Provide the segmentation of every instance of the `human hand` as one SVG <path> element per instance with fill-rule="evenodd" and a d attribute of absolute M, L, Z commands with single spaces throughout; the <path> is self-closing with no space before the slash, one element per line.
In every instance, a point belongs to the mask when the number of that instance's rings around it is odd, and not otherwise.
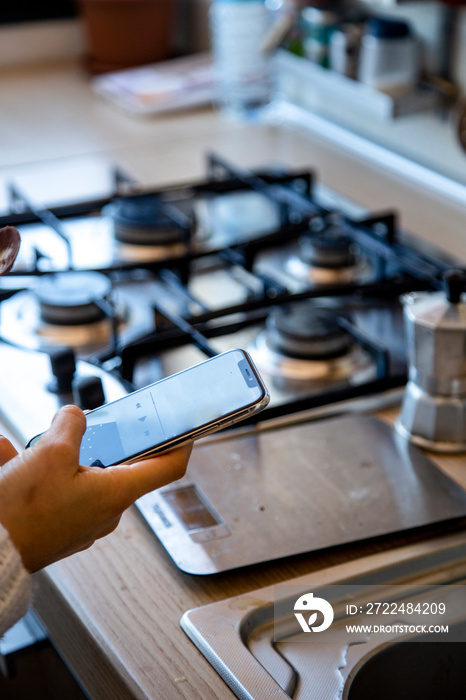
<path fill-rule="evenodd" d="M 139 497 L 184 475 L 191 450 L 191 444 L 158 456 L 128 465 L 124 464 L 104 469 L 79 465 L 79 449 L 86 426 L 85 414 L 77 406 L 65 406 L 57 412 L 50 427 L 37 444 L 19 454 L 5 437 L 0 440 L 0 522 L 8 531 L 11 539 L 19 551 L 26 569 L 32 573 L 51 563 L 92 545 L 95 540 L 113 531 L 117 525 L 123 511 Z"/>

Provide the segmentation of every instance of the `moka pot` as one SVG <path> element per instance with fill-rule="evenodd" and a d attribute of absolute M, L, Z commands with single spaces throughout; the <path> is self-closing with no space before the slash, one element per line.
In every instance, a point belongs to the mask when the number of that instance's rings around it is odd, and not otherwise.
<path fill-rule="evenodd" d="M 445 274 L 445 291 L 420 293 L 405 296 L 403 300 L 408 350 L 409 378 L 404 395 L 400 414 L 396 422 L 396 429 L 413 442 L 427 449 L 442 452 L 457 452 L 466 451 L 466 293 L 466 271 L 452 271 Z"/>

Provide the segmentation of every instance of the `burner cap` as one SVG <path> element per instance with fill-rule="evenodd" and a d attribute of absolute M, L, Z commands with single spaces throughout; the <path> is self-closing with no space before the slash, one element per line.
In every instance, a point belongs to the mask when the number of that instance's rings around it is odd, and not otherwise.
<path fill-rule="evenodd" d="M 139 245 L 169 245 L 183 240 L 183 229 L 175 224 L 163 211 L 164 204 L 160 196 L 156 194 L 145 194 L 119 199 L 112 203 L 110 210 L 114 223 L 115 239 L 121 242 Z"/>
<path fill-rule="evenodd" d="M 306 304 L 291 307 L 281 307 L 272 313 L 267 319 L 267 326 L 270 342 L 275 350 L 287 356 L 308 359 L 328 359 L 346 354 L 354 343 L 350 334 L 338 324 L 338 314 L 333 311 L 316 307 Z"/>
<path fill-rule="evenodd" d="M 103 319 L 105 315 L 98 302 L 107 300 L 112 288 L 111 282 L 105 275 L 95 272 L 69 272 L 52 275 L 42 279 L 35 290 L 35 294 L 39 302 L 41 320 L 46 323 L 61 325 L 75 325 L 89 323 Z"/>
<path fill-rule="evenodd" d="M 299 255 L 302 261 L 312 267 L 337 268 L 351 267 L 355 265 L 357 260 L 354 243 L 351 239 L 334 228 L 329 228 L 325 232 L 309 237 L 303 237 L 300 241 L 300 251 Z"/>

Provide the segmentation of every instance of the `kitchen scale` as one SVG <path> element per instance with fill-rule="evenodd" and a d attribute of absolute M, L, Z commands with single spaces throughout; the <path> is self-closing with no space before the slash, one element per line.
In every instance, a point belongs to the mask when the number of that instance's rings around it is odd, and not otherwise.
<path fill-rule="evenodd" d="M 466 492 L 436 467 L 424 453 L 380 420 L 373 417 L 353 415 L 266 430 L 253 430 L 245 434 L 210 438 L 195 445 L 185 477 L 175 483 L 146 495 L 137 502 L 138 508 L 177 566 L 189 574 L 211 574 L 437 523 L 466 516 Z"/>

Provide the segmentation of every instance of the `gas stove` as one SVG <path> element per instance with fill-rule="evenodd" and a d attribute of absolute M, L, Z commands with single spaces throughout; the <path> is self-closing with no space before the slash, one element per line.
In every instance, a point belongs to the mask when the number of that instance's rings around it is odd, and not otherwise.
<path fill-rule="evenodd" d="M 404 292 L 439 288 L 443 272 L 458 263 L 434 251 L 425 251 L 397 230 L 395 213 L 350 217 L 344 207 L 326 206 L 325 195 L 316 195 L 313 172 L 242 172 L 210 155 L 206 181 L 145 192 L 121 172 L 115 171 L 115 193 L 108 198 L 47 209 L 32 205 L 13 183 L 10 188 L 12 211 L 0 219 L 19 228 L 22 238 L 21 253 L 10 276 L 1 280 L 1 340 L 22 349 L 48 353 L 52 347 L 72 347 L 77 357 L 120 376 L 126 387 L 136 388 L 233 346 L 245 346 L 252 354 L 272 393 L 269 418 L 403 386 L 406 379 L 406 361 L 399 295 Z"/>
<path fill-rule="evenodd" d="M 398 228 L 396 212 L 369 213 L 317 183 L 313 171 L 291 172 L 274 168 L 255 173 L 237 168 L 211 153 L 207 159 L 206 180 L 148 191 L 115 168 L 114 190 L 108 197 L 47 208 L 32 203 L 14 182 L 9 187 L 11 211 L 0 217 L 0 226 L 16 225 L 22 237 L 21 252 L 10 275 L 0 279 L 0 358 L 9 371 L 0 374 L 0 416 L 24 442 L 47 427 L 55 409 L 71 400 L 89 409 L 229 349 L 242 346 L 250 352 L 272 395 L 269 407 L 253 420 L 261 423 L 243 430 L 262 431 L 348 411 L 358 405 L 375 409 L 400 399 L 407 377 L 407 358 L 400 295 L 409 292 L 440 289 L 445 272 L 461 263 L 419 242 Z M 150 504 L 163 524 L 163 508 Z M 27 374 L 28 392 L 18 392 Z"/>

